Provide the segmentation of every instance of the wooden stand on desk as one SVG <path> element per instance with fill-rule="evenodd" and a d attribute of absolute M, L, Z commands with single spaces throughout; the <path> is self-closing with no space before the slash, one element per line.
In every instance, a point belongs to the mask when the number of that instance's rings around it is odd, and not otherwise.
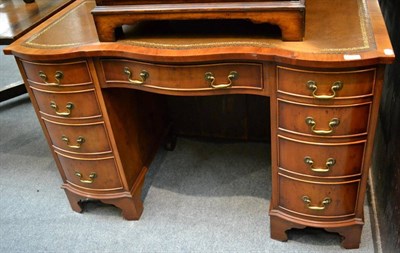
<path fill-rule="evenodd" d="M 226 20 L 249 20 L 255 24 L 268 23 L 276 25 L 280 27 L 282 34 L 282 39 L 286 41 L 302 41 L 304 36 L 305 16 L 305 0 L 297 0 L 293 1 L 285 0 L 239 0 L 221 1 L 199 0 L 191 0 L 187 1 L 177 0 L 162 1 L 156 0 L 124 0 L 120 1 L 104 0 L 97 0 L 97 5 L 92 12 L 95 22 L 100 41 L 107 42 L 116 41 L 117 37 L 115 32 L 121 29 L 122 25 L 133 25 L 143 21 L 158 20 Z"/>
<path fill-rule="evenodd" d="M 270 111 L 271 137 L 272 196 L 270 205 L 271 237 L 278 240 L 288 240 L 285 231 L 292 228 L 316 227 L 339 233 L 344 237 L 342 244 L 344 248 L 358 248 L 363 223 L 363 207 L 383 81 L 384 67 L 395 59 L 377 1 L 373 0 L 341 1 L 308 0 L 304 41 L 290 42 L 256 33 L 257 29 L 250 29 L 251 33 L 243 33 L 238 29 L 222 34 L 210 34 L 208 29 L 197 30 L 193 33 L 169 33 L 168 25 L 158 23 L 152 31 L 137 29 L 116 42 L 99 43 L 94 22 L 90 13 L 95 6 L 94 1 L 78 1 L 6 49 L 6 53 L 15 55 L 38 117 L 63 180 L 63 185 L 74 211 L 81 212 L 78 202 L 90 198 L 113 204 L 122 209 L 125 219 L 139 219 L 143 208 L 140 193 L 146 170 L 169 125 L 165 99 L 171 96 L 190 97 L 243 94 L 270 98 Z"/>

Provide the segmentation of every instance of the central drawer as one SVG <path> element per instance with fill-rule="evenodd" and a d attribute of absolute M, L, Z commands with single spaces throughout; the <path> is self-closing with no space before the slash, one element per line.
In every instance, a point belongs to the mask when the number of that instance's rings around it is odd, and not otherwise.
<path fill-rule="evenodd" d="M 218 89 L 252 89 L 261 90 L 263 86 L 262 64 L 252 63 L 227 63 L 196 65 L 163 65 L 146 63 L 127 60 L 115 59 L 101 59 L 101 66 L 103 73 L 106 86 L 112 86 L 112 84 L 129 84 L 134 85 L 174 91 L 200 91 Z"/>

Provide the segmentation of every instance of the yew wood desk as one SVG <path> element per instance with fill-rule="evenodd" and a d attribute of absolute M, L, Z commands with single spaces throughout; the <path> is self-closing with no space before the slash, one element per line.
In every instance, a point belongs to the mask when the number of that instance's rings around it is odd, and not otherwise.
<path fill-rule="evenodd" d="M 125 27 L 125 35 L 115 42 L 99 42 L 91 11 L 95 5 L 95 1 L 77 1 L 5 49 L 6 53 L 15 56 L 37 115 L 53 154 L 64 183 L 63 187 L 74 211 L 81 212 L 80 201 L 90 198 L 113 204 L 121 209 L 123 217 L 129 220 L 139 219 L 143 209 L 141 191 L 147 169 L 170 123 L 165 102 L 170 96 L 185 97 L 244 94 L 260 97 L 269 97 L 271 133 L 272 196 L 270 209 L 271 237 L 283 241 L 288 240 L 285 231 L 292 228 L 317 227 L 341 234 L 344 238 L 342 245 L 346 248 L 358 248 L 363 224 L 363 202 L 365 195 L 385 66 L 395 60 L 377 0 L 307 0 L 307 7 L 305 36 L 302 42 L 283 42 L 279 37 L 269 36 L 261 29 L 228 32 L 208 33 L 210 26 L 197 25 L 184 31 L 179 30 L 179 24 L 157 23 L 151 30 L 145 27 Z M 233 24 L 237 29 L 243 25 Z"/>

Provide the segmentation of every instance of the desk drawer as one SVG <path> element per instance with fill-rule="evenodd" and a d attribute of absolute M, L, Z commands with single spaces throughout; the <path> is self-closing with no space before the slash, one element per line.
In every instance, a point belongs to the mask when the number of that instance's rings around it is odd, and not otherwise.
<path fill-rule="evenodd" d="M 60 88 L 64 87 L 81 85 L 85 85 L 92 82 L 90 74 L 86 61 L 81 61 L 62 63 L 36 63 L 24 61 L 21 61 L 25 71 L 28 81 L 33 82 L 40 85 L 44 87 Z"/>
<path fill-rule="evenodd" d="M 83 90 L 72 92 L 61 92 L 63 91 L 56 92 L 52 92 L 31 87 L 36 99 L 40 111 L 44 114 L 54 117 L 69 118 L 73 119 L 78 118 L 88 118 L 101 117 L 101 113 L 94 90 L 93 89 Z"/>
<path fill-rule="evenodd" d="M 278 87 L 278 91 L 292 95 L 312 98 L 315 96 L 320 98 L 325 96 L 324 100 L 330 97 L 337 99 L 363 97 L 372 95 L 375 81 L 375 69 L 370 69 L 355 71 L 325 72 L 315 71 L 310 71 L 294 69 L 279 66 L 277 69 Z"/>
<path fill-rule="evenodd" d="M 68 124 L 55 122 L 45 119 L 44 121 L 52 142 L 55 147 L 67 152 L 85 154 L 92 154 L 107 153 L 111 152 L 111 148 L 108 139 L 105 129 L 104 124 L 101 122 L 90 123 L 84 124 Z"/>
<path fill-rule="evenodd" d="M 369 114 L 371 103 L 364 103 L 355 105 L 339 106 L 319 106 L 307 104 L 300 104 L 291 102 L 284 100 L 278 100 L 278 105 L 279 115 L 278 124 L 279 129 L 297 134 L 324 137 L 347 137 L 367 134 Z"/>
<path fill-rule="evenodd" d="M 231 89 L 262 89 L 263 85 L 262 70 L 262 64 L 244 63 L 229 63 L 198 65 L 159 65 L 123 60 L 112 60 L 102 59 L 101 64 L 104 73 L 104 78 L 107 86 L 111 86 L 116 83 L 123 83 L 160 89 L 178 91 L 196 91 L 218 89 L 226 88 Z"/>
<path fill-rule="evenodd" d="M 279 137 L 278 160 L 279 167 L 290 172 L 312 177 L 323 177 L 328 178 L 357 176 L 361 174 L 362 162 L 366 143 L 363 141 L 347 143 L 315 143 L 289 139 Z"/>
<path fill-rule="evenodd" d="M 122 187 L 121 181 L 116 168 L 116 164 L 114 158 L 112 157 L 84 159 L 74 157 L 66 156 L 56 152 L 58 158 L 65 173 L 67 182 L 77 187 L 82 188 L 88 189 L 107 190 L 112 190 L 121 189 Z"/>
<path fill-rule="evenodd" d="M 357 201 L 359 182 L 358 180 L 336 183 L 327 183 L 307 181 L 302 181 L 281 175 L 279 177 L 279 206 L 288 211 L 302 215 L 326 218 L 336 218 L 354 215 L 354 212 Z"/>

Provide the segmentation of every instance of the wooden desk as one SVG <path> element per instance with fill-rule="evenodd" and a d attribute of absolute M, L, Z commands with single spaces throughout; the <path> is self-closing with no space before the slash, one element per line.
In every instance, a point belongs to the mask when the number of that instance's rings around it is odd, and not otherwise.
<path fill-rule="evenodd" d="M 38 25 L 49 17 L 63 8 L 75 0 L 48 0 L 34 1 L 12 0 L 0 0 L 0 45 L 8 45 Z M 20 82 L 17 82 L 0 89 L 0 102 L 25 93 L 26 91 L 24 84 Z"/>
<path fill-rule="evenodd" d="M 346 248 L 358 248 L 363 224 L 363 202 L 365 195 L 385 66 L 395 60 L 377 0 L 336 1 L 322 0 L 308 0 L 304 42 L 282 42 L 279 37 L 256 34 L 256 28 L 249 30 L 246 24 L 230 24 L 234 29 L 221 33 L 217 24 L 172 24 L 158 23 L 135 27 L 116 42 L 99 42 L 90 12 L 94 7 L 94 1 L 78 1 L 5 49 L 6 53 L 15 55 L 34 107 L 64 182 L 62 186 L 74 211 L 81 212 L 81 201 L 90 197 L 121 208 L 123 217 L 129 220 L 139 219 L 143 209 L 140 193 L 147 169 L 170 123 L 165 100 L 172 96 L 183 97 L 242 94 L 270 98 L 270 122 L 272 161 L 271 238 L 284 241 L 288 240 L 285 231 L 291 228 L 317 227 L 340 233 L 344 238 L 342 245 Z M 216 28 L 211 34 L 209 28 Z"/>

